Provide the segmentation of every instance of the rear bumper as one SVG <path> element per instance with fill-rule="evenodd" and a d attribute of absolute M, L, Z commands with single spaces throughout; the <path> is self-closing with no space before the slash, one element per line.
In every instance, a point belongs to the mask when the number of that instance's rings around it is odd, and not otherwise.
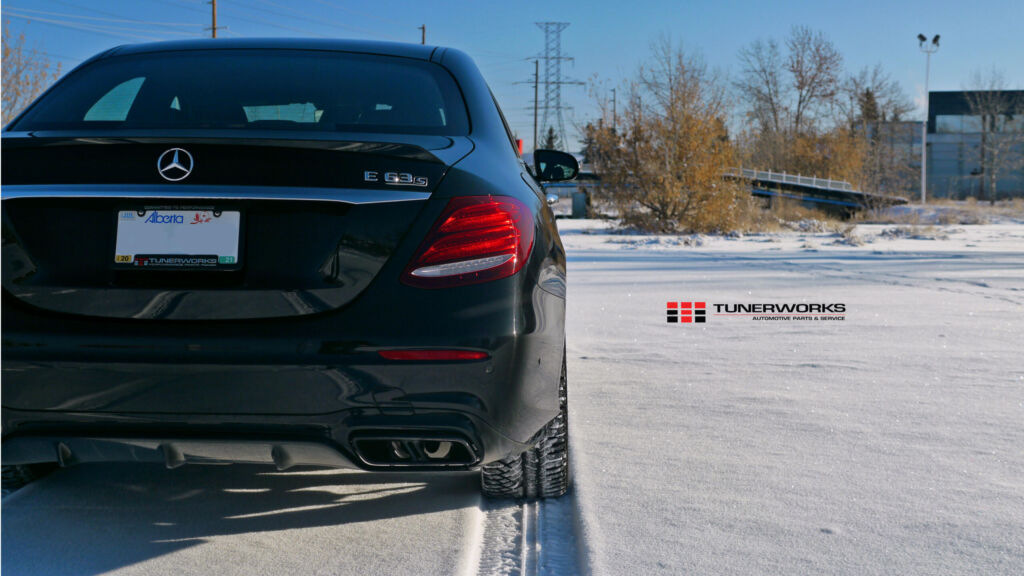
<path fill-rule="evenodd" d="M 282 470 L 297 466 L 319 466 L 371 470 L 468 470 L 526 449 L 528 445 L 506 438 L 476 418 L 452 413 L 440 413 L 405 416 L 347 416 L 335 419 L 287 418 L 237 419 L 228 423 L 215 423 L 213 417 L 187 416 L 193 422 L 187 426 L 180 424 L 182 416 L 137 418 L 132 421 L 124 415 L 111 415 L 103 419 L 94 414 L 61 414 L 5 410 L 4 417 L 16 430 L 3 439 L 3 461 L 4 465 L 54 462 L 64 466 L 93 462 L 159 462 L 172 469 L 185 464 L 226 462 L 271 464 Z M 446 442 L 452 447 L 440 456 L 428 457 L 418 448 L 419 454 L 405 459 L 381 457 L 380 447 L 390 452 L 392 441 L 400 442 L 406 449 L 425 442 Z"/>
<path fill-rule="evenodd" d="M 546 373 L 562 359 L 533 358 L 538 351 L 522 337 L 512 337 L 490 351 L 488 360 L 462 362 L 405 362 L 384 360 L 373 350 L 355 350 L 322 364 L 301 364 L 295 357 L 280 363 L 217 364 L 185 362 L 64 361 L 18 358 L 16 353 L 5 353 L 3 368 L 3 463 L 60 461 L 61 443 L 72 450 L 72 462 L 111 460 L 163 460 L 180 452 L 188 460 L 214 460 L 276 463 L 273 451 L 295 453 L 295 463 L 381 469 L 360 455 L 355 442 L 360 436 L 446 438 L 465 444 L 469 455 L 448 468 L 467 469 L 525 450 L 536 431 L 557 414 L 557 380 Z"/>
<path fill-rule="evenodd" d="M 358 303 L 341 313 L 288 321 L 202 324 L 123 322 L 33 312 L 4 294 L 2 400 L 3 462 L 58 461 L 61 442 L 71 450 L 77 461 L 116 459 L 163 460 L 180 451 L 187 461 L 214 460 L 272 462 L 274 448 L 302 455 L 299 463 L 380 469 L 359 458 L 353 441 L 359 434 L 450 435 L 464 440 L 472 457 L 450 468 L 473 468 L 525 450 L 536 433 L 558 413 L 558 390 L 564 333 L 564 299 L 537 288 L 500 302 L 467 286 L 454 309 L 413 300 L 423 291 L 412 291 L 407 310 Z M 486 360 L 447 362 L 398 361 L 381 358 L 379 350 L 423 346 L 486 351 Z"/>

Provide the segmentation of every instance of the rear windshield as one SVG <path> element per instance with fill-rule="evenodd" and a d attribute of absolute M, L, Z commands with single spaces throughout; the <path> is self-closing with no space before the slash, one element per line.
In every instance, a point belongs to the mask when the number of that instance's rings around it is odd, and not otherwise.
<path fill-rule="evenodd" d="M 98 61 L 71 74 L 10 129 L 21 131 L 99 129 L 214 129 L 295 130 L 462 135 L 469 133 L 466 109 L 454 80 L 440 66 L 426 62 L 394 57 L 296 50 L 199 50 L 123 56 Z"/>

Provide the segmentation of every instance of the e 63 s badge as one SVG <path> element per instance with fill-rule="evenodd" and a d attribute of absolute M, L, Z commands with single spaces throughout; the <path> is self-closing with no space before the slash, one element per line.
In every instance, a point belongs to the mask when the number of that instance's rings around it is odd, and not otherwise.
<path fill-rule="evenodd" d="M 428 178 L 421 176 L 415 176 L 409 173 L 387 171 L 383 173 L 383 179 L 378 171 L 364 171 L 364 181 L 369 182 L 382 182 L 389 185 L 403 185 L 423 187 L 428 186 Z"/>

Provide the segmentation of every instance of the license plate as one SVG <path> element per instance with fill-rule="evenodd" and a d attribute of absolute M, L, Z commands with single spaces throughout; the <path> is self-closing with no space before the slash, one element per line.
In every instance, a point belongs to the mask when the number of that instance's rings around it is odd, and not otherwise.
<path fill-rule="evenodd" d="M 118 212 L 114 264 L 121 267 L 187 269 L 212 269 L 235 268 L 240 265 L 239 256 L 239 246 L 241 215 L 239 211 L 168 209 L 147 209 L 143 210 L 123 210 Z"/>

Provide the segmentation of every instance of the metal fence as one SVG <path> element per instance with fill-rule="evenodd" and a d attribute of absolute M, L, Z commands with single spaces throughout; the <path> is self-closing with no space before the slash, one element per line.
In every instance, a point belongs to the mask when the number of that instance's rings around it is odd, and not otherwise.
<path fill-rule="evenodd" d="M 730 169 L 724 175 L 765 182 L 772 182 L 810 186 L 833 190 L 854 191 L 853 186 L 848 182 L 815 177 L 790 174 L 783 172 L 764 171 L 748 169 Z"/>

